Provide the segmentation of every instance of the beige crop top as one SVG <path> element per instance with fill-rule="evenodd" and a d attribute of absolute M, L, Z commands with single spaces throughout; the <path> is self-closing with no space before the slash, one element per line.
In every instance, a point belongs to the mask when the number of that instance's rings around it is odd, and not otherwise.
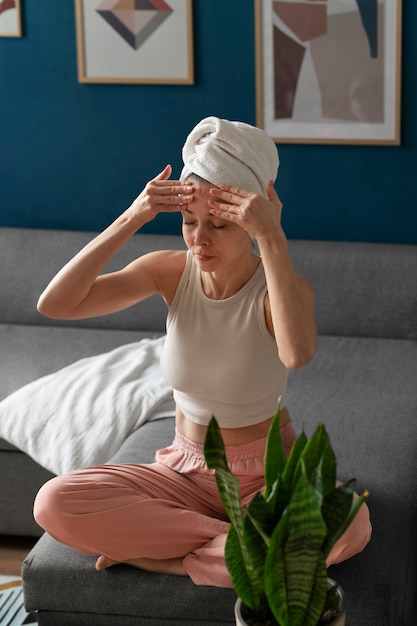
<path fill-rule="evenodd" d="M 175 294 L 167 319 L 167 334 L 161 358 L 162 371 L 169 385 L 173 388 L 175 401 L 186 417 L 197 424 L 207 425 L 213 414 L 222 428 L 234 428 L 248 426 L 262 422 L 275 414 L 281 396 L 281 407 L 285 406 L 285 395 L 287 380 L 287 370 L 279 358 L 276 343 L 265 325 L 264 300 L 266 292 L 266 279 L 261 263 L 253 275 L 240 291 L 225 300 L 213 300 L 206 296 L 202 288 L 200 271 L 188 251 L 186 264 Z"/>

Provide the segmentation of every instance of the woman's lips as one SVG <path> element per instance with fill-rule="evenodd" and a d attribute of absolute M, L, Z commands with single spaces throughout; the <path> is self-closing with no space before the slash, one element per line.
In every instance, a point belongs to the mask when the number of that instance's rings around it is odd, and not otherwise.
<path fill-rule="evenodd" d="M 203 262 L 207 262 L 214 258 L 214 257 L 209 255 L 198 253 L 194 253 L 195 256 L 198 261 Z"/>

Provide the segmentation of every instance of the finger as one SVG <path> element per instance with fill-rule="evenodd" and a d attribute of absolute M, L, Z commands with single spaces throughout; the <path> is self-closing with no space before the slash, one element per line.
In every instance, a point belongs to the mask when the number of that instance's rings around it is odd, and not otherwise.
<path fill-rule="evenodd" d="M 189 200 L 187 203 L 187 198 L 171 197 L 163 197 L 159 198 L 154 198 L 152 203 L 154 208 L 159 212 L 179 212 L 184 211 L 188 208 Z"/>
<path fill-rule="evenodd" d="M 227 192 L 236 196 L 243 197 L 245 198 L 254 195 L 250 192 L 245 189 L 230 185 L 225 184 L 221 184 L 218 189 L 222 191 Z"/>
<path fill-rule="evenodd" d="M 154 180 L 164 180 L 168 179 L 172 172 L 172 168 L 170 164 L 167 164 L 163 170 L 156 176 L 155 176 Z"/>
<path fill-rule="evenodd" d="M 229 190 L 224 190 L 217 188 L 209 189 L 209 193 L 212 198 L 220 204 L 222 203 L 228 206 L 235 205 L 235 206 L 239 204 L 241 197 Z"/>
<path fill-rule="evenodd" d="M 165 180 L 155 180 L 155 179 L 149 183 L 148 188 L 153 197 L 162 199 L 163 201 L 168 200 L 171 202 L 176 201 L 184 196 L 193 196 L 194 188 L 190 183 L 183 183 L 179 181 Z"/>
<path fill-rule="evenodd" d="M 267 185 L 266 192 L 267 190 L 268 199 L 276 204 L 278 203 L 282 207 L 282 203 L 276 191 L 272 180 L 269 180 Z"/>
<path fill-rule="evenodd" d="M 183 195 L 181 196 L 176 195 L 172 196 L 153 196 L 152 201 L 153 205 L 158 208 L 158 210 L 166 211 L 169 210 L 180 211 L 184 210 L 189 207 L 187 206 L 193 202 L 193 197 L 188 195 Z"/>
<path fill-rule="evenodd" d="M 210 208 L 210 213 L 215 216 L 225 220 L 233 221 L 237 221 L 239 218 L 239 213 L 233 209 L 233 207 L 229 204 L 223 204 L 213 200 L 209 200 L 208 204 Z"/>

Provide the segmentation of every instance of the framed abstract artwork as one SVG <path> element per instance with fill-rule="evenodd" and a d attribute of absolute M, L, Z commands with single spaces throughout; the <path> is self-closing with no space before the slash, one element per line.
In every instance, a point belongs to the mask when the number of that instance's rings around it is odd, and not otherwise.
<path fill-rule="evenodd" d="M 22 37 L 21 20 L 21 9 L 20 0 L 0 0 L 0 37 Z"/>
<path fill-rule="evenodd" d="M 400 144 L 401 7 L 401 0 L 255 0 L 256 46 L 256 93 L 257 124 L 279 143 Z"/>
<path fill-rule="evenodd" d="M 75 0 L 77 41 L 78 81 L 84 83 L 126 83 L 193 84 L 194 80 L 192 20 L 192 0 Z"/>

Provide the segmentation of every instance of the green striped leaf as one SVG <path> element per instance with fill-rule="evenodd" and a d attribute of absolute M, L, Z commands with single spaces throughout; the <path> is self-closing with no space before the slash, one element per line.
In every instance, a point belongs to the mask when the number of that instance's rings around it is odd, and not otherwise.
<path fill-rule="evenodd" d="M 214 469 L 219 494 L 232 525 L 230 532 L 231 539 L 228 538 L 227 555 L 226 563 L 232 577 L 233 582 L 245 598 L 244 603 L 251 607 L 259 605 L 259 597 L 263 592 L 263 568 L 259 574 L 259 535 L 251 537 L 246 528 L 240 501 L 240 489 L 239 480 L 231 472 L 228 465 L 225 449 L 219 426 L 214 416 L 209 424 L 206 436 L 204 451 L 207 465 L 210 469 Z"/>
<path fill-rule="evenodd" d="M 321 513 L 321 501 L 306 475 L 304 468 L 294 491 L 292 499 L 272 536 L 265 567 L 265 582 L 266 592 L 271 609 L 281 626 L 316 626 L 323 607 L 326 594 L 326 566 L 320 549 L 326 534 L 326 528 Z M 286 606 L 283 605 L 283 591 L 281 587 L 285 587 L 286 599 Z M 312 621 L 318 615 L 317 619 Z"/>
<path fill-rule="evenodd" d="M 225 557 L 226 565 L 231 575 L 232 581 L 236 592 L 242 600 L 244 604 L 256 611 L 257 613 L 261 613 L 265 604 L 264 580 L 264 567 L 266 552 L 266 548 L 265 544 L 259 542 L 259 538 L 256 531 L 248 518 L 245 518 L 245 529 L 243 541 L 239 535 L 237 529 L 232 525 L 228 533 L 225 550 Z"/>
<path fill-rule="evenodd" d="M 253 579 L 249 576 L 244 556 L 243 555 L 238 535 L 235 527 L 231 525 L 227 538 L 225 550 L 225 557 L 226 565 L 230 573 L 235 591 L 245 605 L 257 612 L 260 603 L 259 598 L 263 592 L 262 581 L 259 581 L 259 584 L 255 584 Z"/>
<path fill-rule="evenodd" d="M 305 464 L 307 475 L 310 477 L 321 461 L 322 464 L 323 484 L 325 494 L 330 493 L 334 488 L 336 481 L 336 460 L 330 444 L 328 435 L 323 425 L 319 425 L 316 431 L 308 442 L 307 442 L 302 454 L 302 458 Z"/>
<path fill-rule="evenodd" d="M 302 432 L 296 439 L 291 451 L 285 467 L 281 475 L 279 483 L 277 487 L 278 492 L 274 501 L 271 505 L 274 511 L 274 515 L 278 518 L 282 513 L 289 502 L 291 497 L 292 491 L 296 482 L 297 470 L 299 466 L 303 451 L 308 440 L 304 432 Z"/>
<path fill-rule="evenodd" d="M 205 441 L 204 452 L 208 468 L 215 470 L 216 480 L 220 496 L 230 520 L 236 527 L 241 536 L 243 533 L 243 517 L 240 504 L 240 489 L 239 480 L 231 472 L 228 465 L 224 444 L 218 424 L 213 416 L 209 424 Z"/>
<path fill-rule="evenodd" d="M 280 409 L 278 406 L 278 410 L 272 422 L 269 430 L 265 455 L 265 489 L 264 493 L 267 500 L 269 499 L 271 493 L 276 491 L 276 483 L 285 467 L 287 462 L 287 459 L 281 438 L 280 431 Z"/>

